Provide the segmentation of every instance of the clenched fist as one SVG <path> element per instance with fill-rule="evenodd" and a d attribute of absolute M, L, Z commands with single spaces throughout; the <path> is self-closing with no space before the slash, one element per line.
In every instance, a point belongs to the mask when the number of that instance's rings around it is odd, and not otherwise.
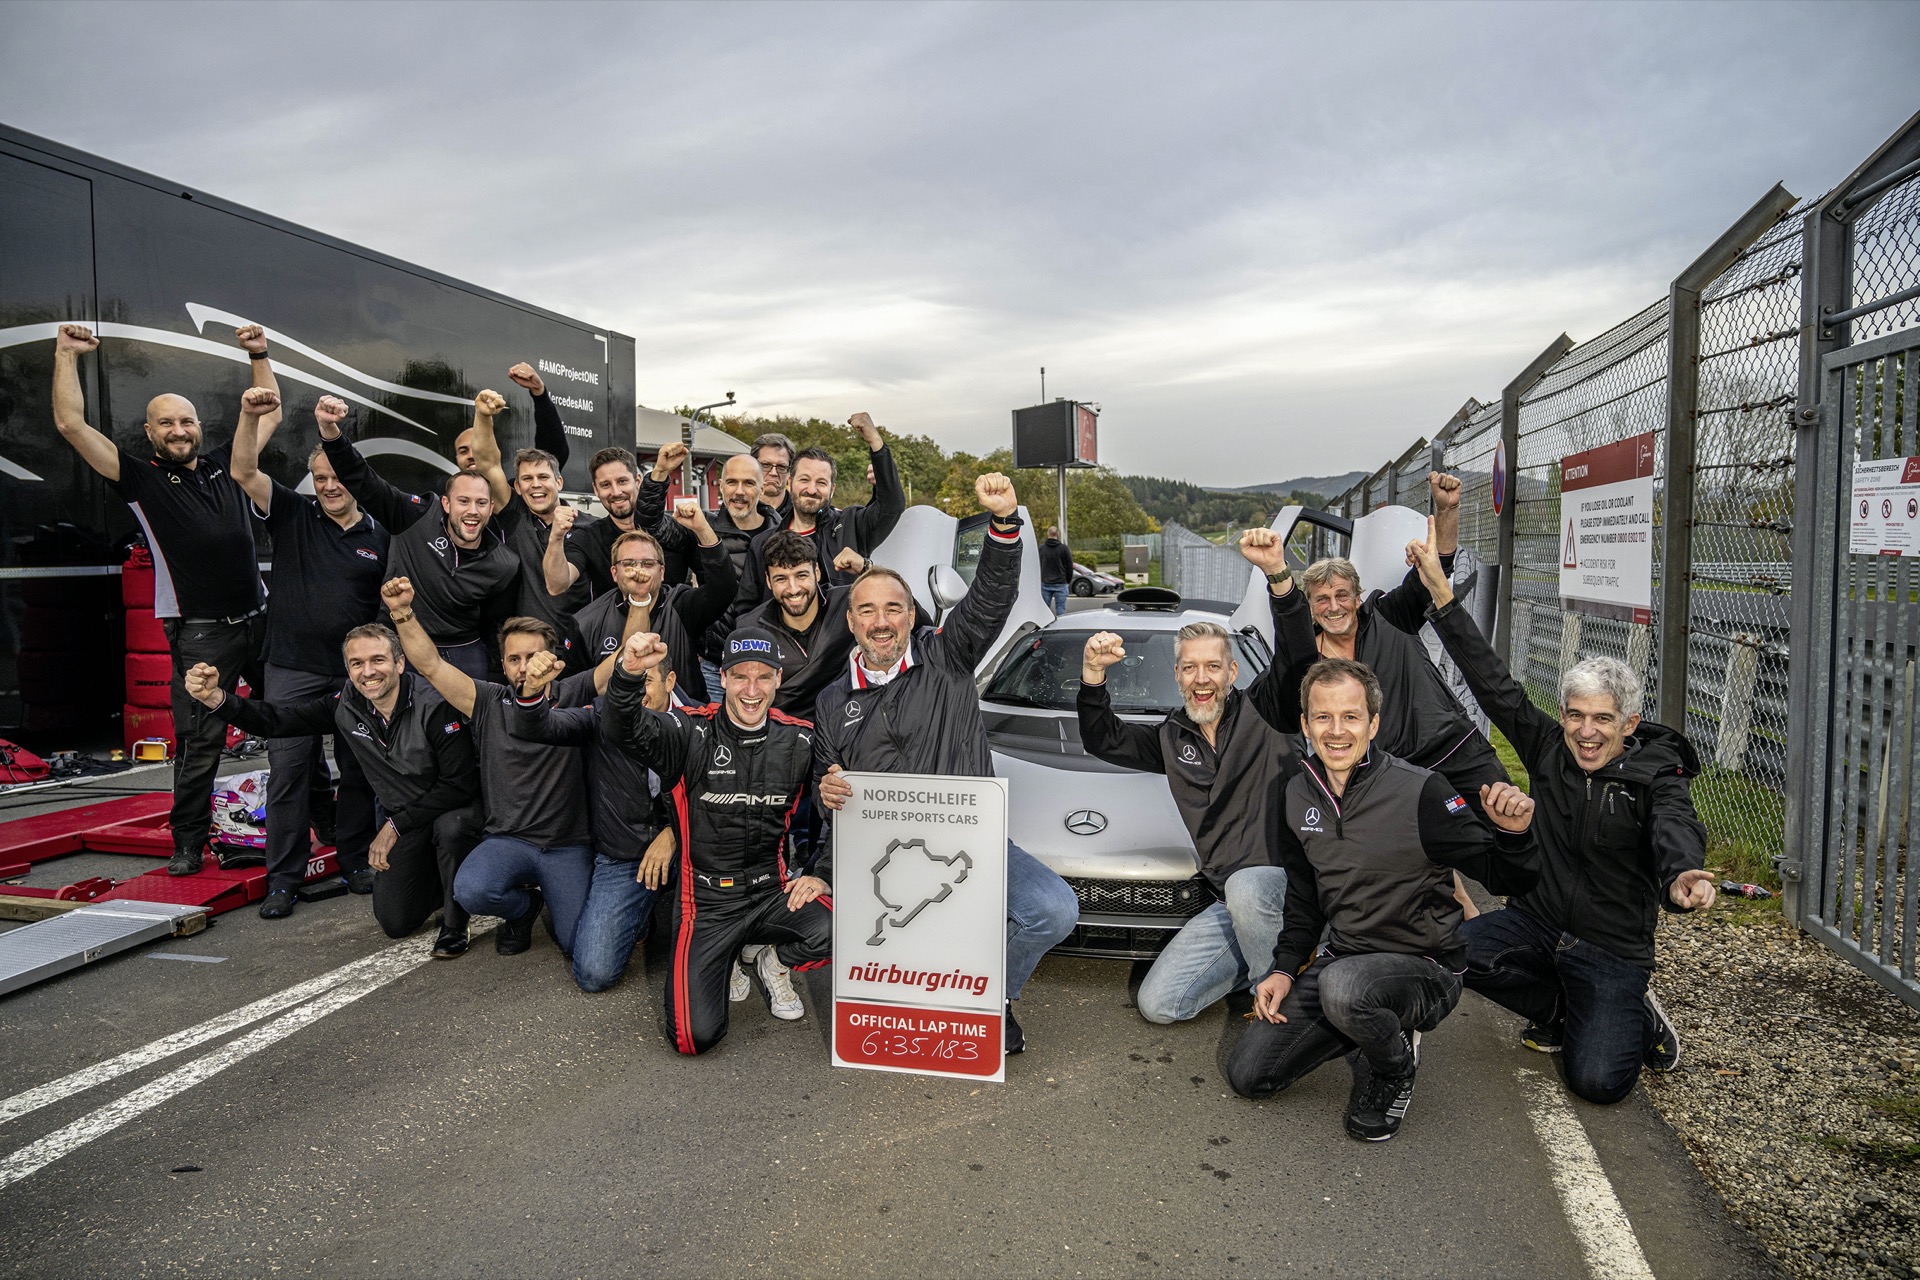
<path fill-rule="evenodd" d="M 409 578 L 397 577 L 387 580 L 381 587 L 382 602 L 391 613 L 407 610 L 412 604 L 414 597 L 414 590 Z"/>
<path fill-rule="evenodd" d="M 656 459 L 654 470 L 657 476 L 665 477 L 669 475 L 686 461 L 689 455 L 689 450 L 683 442 L 673 441 L 662 446 Z"/>
<path fill-rule="evenodd" d="M 99 339 L 95 337 L 89 327 L 77 324 L 61 324 L 56 335 L 56 352 L 89 353 L 99 347 Z"/>
<path fill-rule="evenodd" d="M 1099 684 L 1104 682 L 1106 670 L 1127 657 L 1122 637 L 1113 632 L 1099 632 L 1088 638 L 1083 654 L 1082 682 L 1089 684 Z"/>
<path fill-rule="evenodd" d="M 1287 567 L 1284 543 L 1277 532 L 1269 528 L 1257 528 L 1245 530 L 1239 539 L 1239 549 L 1243 557 L 1263 573 L 1278 573 Z"/>
<path fill-rule="evenodd" d="M 833 566 L 835 570 L 845 574 L 857 575 L 866 569 L 868 561 L 851 547 L 843 548 L 834 559 Z"/>
<path fill-rule="evenodd" d="M 659 635 L 652 633 L 641 633 L 628 637 L 620 653 L 620 668 L 630 676 L 639 676 L 664 662 L 668 652 L 666 643 Z"/>
<path fill-rule="evenodd" d="M 977 478 L 975 486 L 976 496 L 981 506 L 997 518 L 1004 519 L 1013 515 L 1018 508 L 1018 498 L 1012 482 L 1003 473 L 985 473 Z"/>
<path fill-rule="evenodd" d="M 1462 492 L 1462 483 L 1458 477 L 1435 470 L 1430 472 L 1428 479 L 1433 512 L 1458 509 Z"/>
<path fill-rule="evenodd" d="M 268 348 L 267 338 L 263 327 L 257 324 L 248 324 L 235 329 L 236 340 L 243 348 L 251 353 L 265 353 Z"/>
<path fill-rule="evenodd" d="M 511 380 L 537 397 L 545 393 L 544 381 L 533 367 L 524 361 L 512 366 L 508 371 Z"/>
<path fill-rule="evenodd" d="M 336 396 L 323 395 L 315 406 L 314 415 L 321 432 L 327 438 L 336 438 L 343 422 L 350 412 L 350 408 L 346 401 Z"/>
<path fill-rule="evenodd" d="M 848 425 L 858 432 L 871 451 L 880 449 L 884 443 L 883 436 L 868 413 L 856 412 L 848 420 Z"/>
<path fill-rule="evenodd" d="M 556 506 L 550 529 L 550 536 L 557 540 L 563 540 L 575 525 L 579 513 L 577 509 L 564 503 Z"/>
<path fill-rule="evenodd" d="M 257 418 L 278 411 L 281 407 L 280 395 L 272 389 L 260 387 L 251 387 L 243 392 L 241 399 L 241 411 L 243 415 Z"/>
<path fill-rule="evenodd" d="M 1500 782 L 1481 786 L 1480 794 L 1487 817 L 1500 830 L 1516 834 L 1525 832 L 1530 825 L 1535 805 L 1533 800 L 1524 792 L 1510 783 Z"/>
<path fill-rule="evenodd" d="M 186 672 L 183 678 L 183 685 L 189 696 L 211 709 L 219 707 L 224 698 L 224 693 L 219 684 L 221 672 L 211 664 L 197 663 Z"/>
<path fill-rule="evenodd" d="M 711 546 L 717 539 L 697 499 L 681 498 L 676 500 L 672 517 L 674 522 L 694 534 L 698 545 Z"/>
<path fill-rule="evenodd" d="M 506 409 L 506 400 L 498 393 L 491 390 L 482 390 L 475 398 L 475 410 L 477 416 L 489 418 L 497 416 Z"/>
<path fill-rule="evenodd" d="M 540 695 L 564 671 L 566 664 L 548 651 L 543 650 L 534 654 L 529 660 L 524 673 L 522 684 L 522 696 L 530 698 Z"/>

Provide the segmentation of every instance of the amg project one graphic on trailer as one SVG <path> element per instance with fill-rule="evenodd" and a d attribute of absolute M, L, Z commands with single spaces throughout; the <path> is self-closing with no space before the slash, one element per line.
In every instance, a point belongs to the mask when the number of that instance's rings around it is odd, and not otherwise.
<path fill-rule="evenodd" d="M 848 773 L 855 795 L 834 818 L 834 1063 L 841 1066 L 1002 1080 L 1006 901 L 1006 783 L 1000 779 Z"/>

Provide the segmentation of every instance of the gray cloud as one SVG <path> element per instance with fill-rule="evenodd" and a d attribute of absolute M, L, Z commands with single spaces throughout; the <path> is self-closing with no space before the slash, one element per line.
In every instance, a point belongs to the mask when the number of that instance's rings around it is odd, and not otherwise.
<path fill-rule="evenodd" d="M 1469 393 L 1488 397 L 1561 329 L 1587 337 L 1638 308 L 1776 178 L 1809 195 L 1837 180 L 1907 116 L 1920 7 L 1824 5 L 1004 6 L 13 5 L 0 66 L 0 115 L 13 124 L 636 336 L 642 399 L 653 404 L 702 401 L 729 387 L 751 408 L 842 415 L 856 408 L 977 452 L 1005 443 L 1008 408 L 1031 401 L 1044 363 L 1050 391 L 1103 402 L 1103 456 L 1122 468 L 1227 484 L 1368 466 L 1443 422 Z"/>

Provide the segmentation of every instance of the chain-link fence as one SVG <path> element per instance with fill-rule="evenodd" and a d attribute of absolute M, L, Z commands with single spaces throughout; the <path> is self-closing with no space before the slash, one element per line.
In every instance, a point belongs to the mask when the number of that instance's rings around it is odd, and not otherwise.
<path fill-rule="evenodd" d="M 1220 546 L 1176 523 L 1168 523 L 1161 529 L 1162 583 L 1185 599 L 1221 602 L 1237 605 L 1248 589 L 1250 569 L 1247 562 L 1234 547 Z"/>
<path fill-rule="evenodd" d="M 1329 503 L 1329 510 L 1354 518 L 1391 501 L 1426 510 L 1425 472 L 1434 459 L 1463 480 L 1460 541 L 1488 564 L 1501 564 L 1506 656 L 1538 704 L 1555 706 L 1560 675 L 1574 661 L 1601 653 L 1621 658 L 1646 679 L 1646 714 L 1678 706 L 1704 769 L 1693 790 L 1697 807 L 1719 845 L 1739 847 L 1759 866 L 1781 853 L 1790 731 L 1788 707 L 1795 487 L 1795 407 L 1802 388 L 1803 268 L 1806 213 L 1819 201 L 1783 197 L 1716 262 L 1728 264 L 1692 294 L 1680 290 L 1528 372 L 1502 403 L 1470 401 L 1431 445 L 1409 448 Z M 1568 455 L 1642 435 L 1654 437 L 1653 596 L 1646 622 L 1624 621 L 1561 600 L 1561 463 Z M 1852 229 L 1850 307 L 1894 297 L 1893 304 L 1851 322 L 1855 344 L 1920 323 L 1920 296 L 1907 297 L 1920 273 L 1920 175 L 1907 175 L 1865 210 Z M 1663 646 L 1666 551 L 1685 551 L 1685 672 L 1665 670 L 1681 650 Z M 1692 417 L 1692 457 L 1679 459 L 1692 513 L 1669 539 L 1668 431 L 1674 413 Z M 1669 385 L 1674 343 L 1691 339 L 1670 324 L 1674 304 L 1698 309 L 1692 404 Z"/>

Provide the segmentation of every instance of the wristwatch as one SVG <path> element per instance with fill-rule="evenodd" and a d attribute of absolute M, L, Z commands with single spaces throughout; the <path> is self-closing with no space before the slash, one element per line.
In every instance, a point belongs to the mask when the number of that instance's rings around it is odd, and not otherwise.
<path fill-rule="evenodd" d="M 1293 573 L 1290 567 L 1286 567 L 1279 571 L 1266 574 L 1266 578 L 1270 585 L 1276 586 L 1291 580 Z"/>

